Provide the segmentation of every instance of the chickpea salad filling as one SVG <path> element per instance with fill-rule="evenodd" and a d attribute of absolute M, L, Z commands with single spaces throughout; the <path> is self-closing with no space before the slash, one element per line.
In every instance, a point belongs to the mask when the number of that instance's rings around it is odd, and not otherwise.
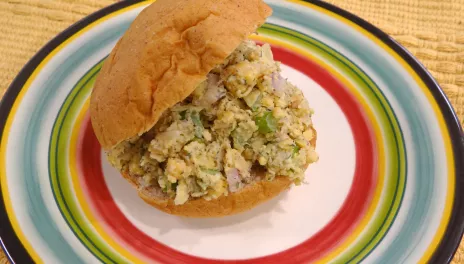
<path fill-rule="evenodd" d="M 222 64 L 215 67 L 188 98 L 165 111 L 155 126 L 144 134 L 119 143 L 107 153 L 109 162 L 123 173 L 127 173 L 136 178 L 143 187 L 158 187 L 166 197 L 173 198 L 176 205 L 184 204 L 187 200 L 200 198 L 209 200 L 238 191 L 255 180 L 273 180 L 276 176 L 289 177 L 297 186 L 304 181 L 304 173 L 307 165 L 319 160 L 311 141 L 315 137 L 311 117 L 313 113 L 301 91 L 280 75 L 280 64 L 274 61 L 271 49 L 268 44 L 260 46 L 248 40 L 241 43 L 237 48 Z M 263 178 L 258 178 L 254 170 L 264 171 Z"/>

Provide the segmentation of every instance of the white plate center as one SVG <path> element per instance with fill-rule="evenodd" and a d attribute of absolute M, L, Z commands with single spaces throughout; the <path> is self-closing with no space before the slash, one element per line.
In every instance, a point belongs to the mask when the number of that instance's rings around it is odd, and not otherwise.
<path fill-rule="evenodd" d="M 259 257 L 283 251 L 299 244 L 308 239 L 327 224 L 339 210 L 348 194 L 353 178 L 355 166 L 355 149 L 352 132 L 342 110 L 324 89 L 302 73 L 282 64 L 283 75 L 303 91 L 315 113 L 313 120 L 318 133 L 317 150 L 320 156 L 319 162 L 310 166 L 306 174 L 308 184 L 296 187 L 272 200 L 242 214 L 216 219 L 187 219 L 165 214 L 146 204 L 138 197 L 135 190 L 111 167 L 102 152 L 103 170 L 108 187 L 118 206 L 128 219 L 138 228 L 154 239 L 166 245 L 188 254 L 200 257 L 219 259 L 245 259 Z"/>

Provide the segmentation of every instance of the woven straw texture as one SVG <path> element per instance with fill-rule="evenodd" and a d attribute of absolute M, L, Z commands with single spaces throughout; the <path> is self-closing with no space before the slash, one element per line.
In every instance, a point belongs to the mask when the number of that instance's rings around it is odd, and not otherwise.
<path fill-rule="evenodd" d="M 464 0 L 328 0 L 328 1 L 361 17 L 382 29 L 403 45 L 419 59 L 428 69 L 440 84 L 449 98 L 463 124 L 464 116 Z M 0 97 L 25 63 L 50 39 L 73 23 L 91 13 L 116 1 L 113 0 L 0 0 Z M 462 243 L 452 263 L 457 264 L 464 264 L 464 244 Z M 8 263 L 6 257 L 0 251 L 0 264 Z"/>

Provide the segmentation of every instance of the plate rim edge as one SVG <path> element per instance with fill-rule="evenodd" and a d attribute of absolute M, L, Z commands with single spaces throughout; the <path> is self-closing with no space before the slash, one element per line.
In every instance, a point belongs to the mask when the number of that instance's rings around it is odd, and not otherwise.
<path fill-rule="evenodd" d="M 448 98 L 441 87 L 420 61 L 419 61 L 404 47 L 383 31 L 360 17 L 329 3 L 316 0 L 302 0 L 315 5 L 321 7 L 349 20 L 368 31 L 398 54 L 414 71 L 420 78 L 431 93 L 438 106 L 446 124 L 450 136 L 455 162 L 455 173 L 456 181 L 453 205 L 450 218 L 444 234 L 438 246 L 429 260 L 432 263 L 450 262 L 459 246 L 464 233 L 464 186 L 464 163 L 459 161 L 464 160 L 464 137 L 462 128 L 457 115 Z M 41 48 L 35 54 L 23 67 L 16 76 L 5 92 L 0 102 L 0 140 L 11 109 L 24 85 L 36 68 L 50 52 L 83 28 L 104 16 L 126 7 L 143 2 L 151 2 L 144 0 L 135 0 L 117 2 L 101 9 L 84 17 L 56 35 Z M 13 228 L 5 208 L 2 189 L 0 192 L 0 236 L 0 244 L 10 262 L 28 263 L 34 261 L 24 247 Z"/>

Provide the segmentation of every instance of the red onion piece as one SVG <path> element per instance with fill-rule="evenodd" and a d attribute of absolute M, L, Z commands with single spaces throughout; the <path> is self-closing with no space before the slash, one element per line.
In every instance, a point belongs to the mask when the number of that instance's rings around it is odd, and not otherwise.
<path fill-rule="evenodd" d="M 208 84 L 205 92 L 203 95 L 195 104 L 203 106 L 208 107 L 215 103 L 226 94 L 225 90 L 220 88 L 220 79 L 218 75 L 214 74 L 209 74 L 207 80 Z"/>
<path fill-rule="evenodd" d="M 227 180 L 229 187 L 229 191 L 233 193 L 234 192 L 235 192 L 240 188 L 241 182 L 239 171 L 235 168 L 231 168 L 233 169 L 228 169 L 226 172 Z"/>
<path fill-rule="evenodd" d="M 274 89 L 277 93 L 283 93 L 285 89 L 286 81 L 279 73 L 275 72 L 271 74 L 272 84 L 272 85 Z"/>

